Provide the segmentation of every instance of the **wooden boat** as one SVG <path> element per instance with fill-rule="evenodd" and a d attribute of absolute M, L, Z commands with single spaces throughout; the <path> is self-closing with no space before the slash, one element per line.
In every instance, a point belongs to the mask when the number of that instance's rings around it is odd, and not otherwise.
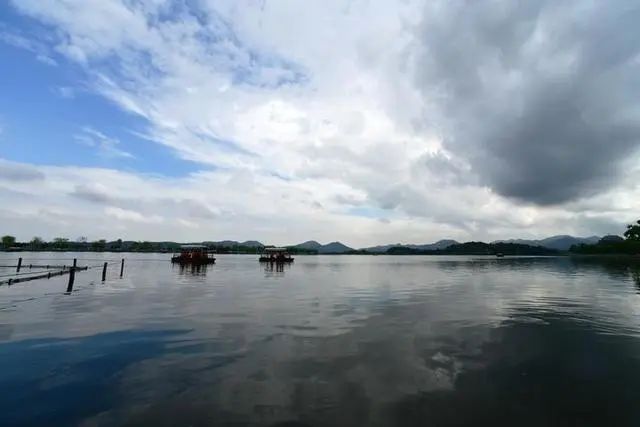
<path fill-rule="evenodd" d="M 208 251 L 207 247 L 203 245 L 181 245 L 181 253 L 173 255 L 171 259 L 172 263 L 178 263 L 182 265 L 190 264 L 191 265 L 198 265 L 211 264 L 215 263 L 214 253 Z"/>
<path fill-rule="evenodd" d="M 291 256 L 286 248 L 281 248 L 274 247 L 270 248 L 265 248 L 259 259 L 259 262 L 288 263 L 294 261 L 294 258 Z"/>

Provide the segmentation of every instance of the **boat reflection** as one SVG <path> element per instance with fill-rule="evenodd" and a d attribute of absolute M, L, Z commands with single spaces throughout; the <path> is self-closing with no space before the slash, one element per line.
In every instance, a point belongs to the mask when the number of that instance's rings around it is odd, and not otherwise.
<path fill-rule="evenodd" d="M 292 265 L 290 263 L 274 262 L 263 262 L 264 267 L 265 277 L 283 277 L 285 273 L 285 269 L 289 269 Z"/>
<path fill-rule="evenodd" d="M 208 265 L 206 264 L 174 264 L 174 266 L 178 266 L 180 275 L 201 276 L 206 276 Z"/>
<path fill-rule="evenodd" d="M 629 268 L 630 273 L 631 277 L 634 282 L 637 292 L 638 293 L 640 293 L 640 266 L 636 265 Z"/>

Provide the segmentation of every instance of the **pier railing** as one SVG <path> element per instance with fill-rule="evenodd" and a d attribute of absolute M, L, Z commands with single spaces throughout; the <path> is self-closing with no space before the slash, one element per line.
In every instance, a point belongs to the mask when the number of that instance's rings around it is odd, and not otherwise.
<path fill-rule="evenodd" d="M 73 289 L 76 272 L 80 272 L 102 268 L 101 278 L 102 282 L 106 281 L 107 271 L 109 265 L 120 265 L 119 277 L 122 278 L 124 274 L 125 258 L 118 261 L 107 262 L 97 265 L 91 265 L 79 266 L 77 258 L 70 260 L 55 260 L 56 264 L 37 264 L 31 263 L 27 264 L 23 264 L 23 258 L 18 258 L 16 265 L 0 265 L 0 268 L 6 268 L 15 269 L 15 272 L 9 273 L 0 273 L 0 286 L 5 285 L 9 286 L 23 282 L 46 279 L 58 276 L 68 275 L 67 293 L 70 293 Z M 70 261 L 69 264 L 59 264 L 65 261 Z"/>

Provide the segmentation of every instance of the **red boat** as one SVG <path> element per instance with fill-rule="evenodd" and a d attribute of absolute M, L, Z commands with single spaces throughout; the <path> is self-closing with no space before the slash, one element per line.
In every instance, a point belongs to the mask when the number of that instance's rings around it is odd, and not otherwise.
<path fill-rule="evenodd" d="M 211 264 L 215 263 L 214 253 L 210 252 L 206 246 L 202 245 L 181 245 L 181 253 L 173 255 L 171 259 L 172 263 L 198 265 Z"/>

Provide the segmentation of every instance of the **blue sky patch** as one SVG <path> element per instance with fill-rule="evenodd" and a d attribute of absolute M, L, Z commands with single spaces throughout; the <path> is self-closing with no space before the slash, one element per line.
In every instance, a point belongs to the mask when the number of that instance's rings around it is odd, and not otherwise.
<path fill-rule="evenodd" d="M 0 57 L 2 61 L 2 76 L 0 83 L 0 157 L 14 161 L 46 165 L 73 165 L 85 167 L 104 167 L 135 172 L 159 174 L 169 176 L 183 176 L 206 166 L 178 158 L 174 149 L 138 137 L 135 133 L 144 133 L 148 124 L 142 118 L 125 112 L 108 100 L 92 93 L 86 84 L 86 77 L 82 69 L 59 56 L 47 56 L 51 61 L 44 60 L 28 46 L 19 45 L 28 41 L 22 34 L 10 30 L 11 26 L 5 22 L 0 27 Z M 83 142 L 82 136 L 88 127 L 108 137 L 115 149 L 130 156 L 112 155 L 98 146 Z M 4 19 L 9 17 L 25 25 L 24 19 L 12 13 L 5 4 L 0 9 Z"/>

